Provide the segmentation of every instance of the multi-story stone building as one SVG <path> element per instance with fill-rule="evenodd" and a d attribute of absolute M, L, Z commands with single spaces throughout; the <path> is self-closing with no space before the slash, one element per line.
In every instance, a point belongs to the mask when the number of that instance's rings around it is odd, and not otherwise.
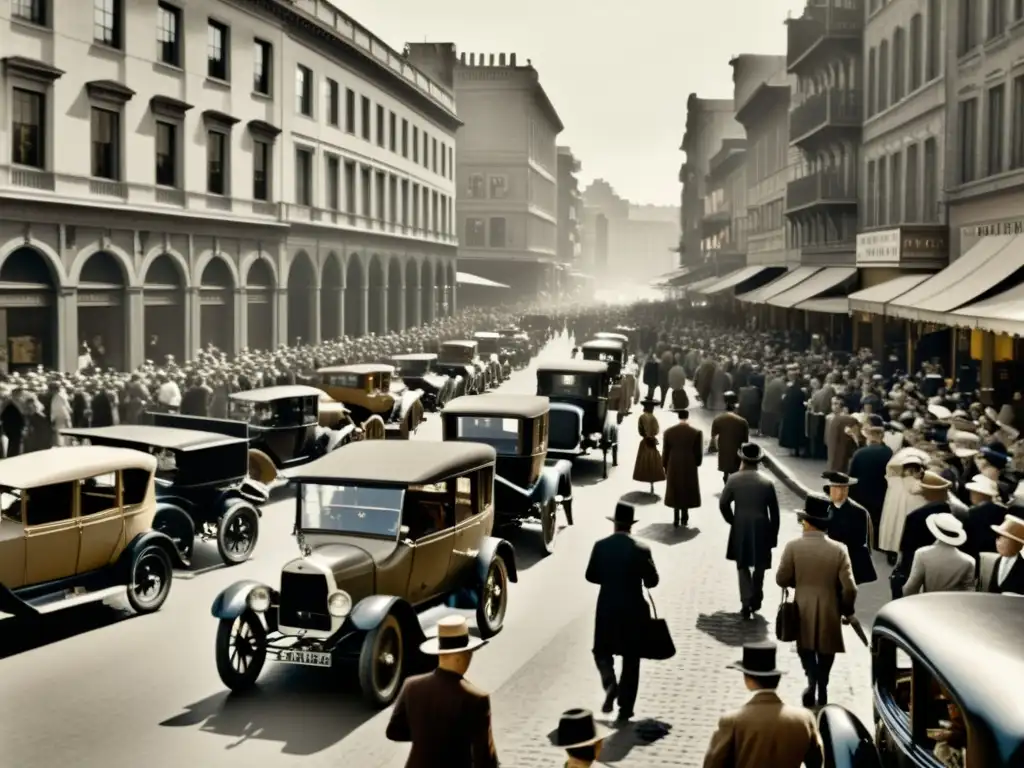
<path fill-rule="evenodd" d="M 576 268 L 582 249 L 581 226 L 583 207 L 577 175 L 581 170 L 582 164 L 574 155 L 569 146 L 558 146 L 557 151 L 557 183 L 558 205 L 557 215 L 558 221 L 558 239 L 557 248 L 558 262 L 565 267 Z"/>
<path fill-rule="evenodd" d="M 711 159 L 705 181 L 704 215 L 701 221 L 701 250 L 707 260 L 712 260 L 716 274 L 725 274 L 745 265 L 747 241 L 747 141 L 743 138 L 729 138 L 722 141 L 718 150 Z"/>
<path fill-rule="evenodd" d="M 229 353 L 294 341 L 401 328 L 455 309 L 454 156 L 457 119 L 453 94 L 325 0 L 260 0 L 241 7 L 228 1 L 18 0 L 0 32 L 4 87 L 0 103 L 0 322 L 5 366 L 75 366 L 82 341 L 89 342 L 102 367 L 125 367 L 170 354 L 183 358 L 210 343 Z"/>

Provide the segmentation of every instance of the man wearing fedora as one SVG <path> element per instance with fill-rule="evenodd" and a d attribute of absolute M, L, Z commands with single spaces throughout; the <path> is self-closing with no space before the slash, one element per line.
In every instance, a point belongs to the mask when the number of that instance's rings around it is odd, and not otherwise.
<path fill-rule="evenodd" d="M 956 591 L 969 591 L 975 588 L 976 564 L 974 558 L 957 549 L 965 544 L 967 537 L 964 527 L 958 518 L 950 513 L 937 513 L 926 518 L 926 524 L 936 543 L 921 548 L 917 553 L 902 591 L 904 596 L 925 592 Z"/>
<path fill-rule="evenodd" d="M 890 578 L 891 592 L 894 600 L 903 595 L 903 586 L 909 576 L 917 551 L 933 543 L 935 539 L 927 524 L 927 519 L 934 514 L 945 513 L 952 513 L 948 503 L 948 495 L 952 482 L 932 471 L 924 471 L 919 484 L 919 493 L 926 503 L 907 514 L 901 539 L 898 560 Z"/>
<path fill-rule="evenodd" d="M 992 528 L 997 535 L 996 544 L 997 554 L 985 553 L 981 554 L 980 579 L 980 587 L 983 592 L 1024 594 L 1024 528 L 1024 519 L 1008 513 L 1002 523 Z"/>
<path fill-rule="evenodd" d="M 749 440 L 749 426 L 745 420 L 735 412 L 738 400 L 734 392 L 730 391 L 724 394 L 725 411 L 714 418 L 711 426 L 709 450 L 718 450 L 718 470 L 723 473 L 723 481 L 728 481 L 730 475 L 740 469 L 739 449 Z"/>
<path fill-rule="evenodd" d="M 459 615 L 443 617 L 438 623 L 436 637 L 427 639 L 419 648 L 423 653 L 438 657 L 438 666 L 432 673 L 407 678 L 396 701 L 386 732 L 388 740 L 413 743 L 405 768 L 495 768 L 499 765 L 492 730 L 489 696 L 465 680 L 464 676 L 470 665 L 474 652 L 487 643 L 470 635 L 467 620 Z"/>
<path fill-rule="evenodd" d="M 742 660 L 728 666 L 743 673 L 746 688 L 754 694 L 744 706 L 721 717 L 705 756 L 704 768 L 819 768 L 823 765 L 823 754 L 813 714 L 807 710 L 785 704 L 776 692 L 783 672 L 776 667 L 776 645 L 768 642 L 744 645 Z"/>
<path fill-rule="evenodd" d="M 674 526 L 689 525 L 689 510 L 701 507 L 701 500 L 698 470 L 703 460 L 703 434 L 688 422 L 689 414 L 684 390 L 672 392 L 672 409 L 679 418 L 678 423 L 666 429 L 664 434 L 662 459 L 666 477 L 666 489 L 663 501 L 666 506 L 674 510 Z"/>
<path fill-rule="evenodd" d="M 619 705 L 619 719 L 626 722 L 633 716 L 639 681 L 639 672 L 643 638 L 641 634 L 650 617 L 650 610 L 643 590 L 653 588 L 659 583 L 659 576 L 649 547 L 630 536 L 635 520 L 635 507 L 627 502 L 618 501 L 613 518 L 614 533 L 594 544 L 586 572 L 586 581 L 600 586 L 596 608 L 593 653 L 605 695 L 602 711 L 609 714 L 617 701 Z M 621 675 L 616 680 L 614 656 L 622 657 Z"/>
<path fill-rule="evenodd" d="M 794 589 L 793 599 L 799 616 L 797 650 L 808 681 L 802 697 L 804 706 L 825 705 L 828 699 L 827 689 L 836 654 L 845 651 L 841 619 L 853 616 L 857 592 L 847 547 L 826 536 L 825 532 L 832 518 L 831 500 L 822 494 L 810 493 L 805 500 L 804 508 L 797 514 L 804 530 L 801 537 L 790 541 L 785 545 L 776 573 L 777 584 L 784 589 Z"/>
<path fill-rule="evenodd" d="M 720 498 L 720 511 L 730 528 L 726 557 L 735 563 L 738 571 L 741 612 L 745 619 L 750 619 L 760 610 L 763 599 L 764 572 L 772 565 L 772 551 L 777 544 L 780 521 L 780 515 L 776 489 L 771 479 L 757 470 L 764 457 L 764 451 L 753 442 L 741 445 L 736 455 L 741 465 L 740 471 L 732 475 L 726 483 Z"/>
<path fill-rule="evenodd" d="M 861 429 L 867 443 L 855 451 L 851 459 L 849 473 L 850 477 L 858 482 L 850 489 L 850 498 L 868 510 L 872 523 L 872 529 L 875 533 L 871 545 L 877 548 L 877 533 L 880 527 L 882 510 L 887 489 L 886 471 L 894 451 L 884 442 L 885 428 L 881 415 L 871 414 Z"/>
<path fill-rule="evenodd" d="M 565 750 L 567 755 L 566 768 L 589 768 L 598 760 L 603 743 L 613 732 L 610 728 L 595 722 L 593 714 L 589 709 L 569 709 L 561 715 L 557 729 L 548 735 L 552 745 Z"/>
<path fill-rule="evenodd" d="M 980 473 L 969 480 L 964 487 L 968 494 L 971 505 L 964 524 L 967 540 L 962 550 L 976 559 L 980 565 L 980 554 L 985 553 L 995 553 L 997 535 L 994 530 L 1003 522 L 1008 509 L 1000 503 L 1000 489 L 996 481 Z"/>
<path fill-rule="evenodd" d="M 859 584 L 873 582 L 878 578 L 871 558 L 870 543 L 872 536 L 872 525 L 869 511 L 851 498 L 851 488 L 858 486 L 858 480 L 844 473 L 827 470 L 821 477 L 826 481 L 823 490 L 829 495 L 832 518 L 828 526 L 828 534 L 830 538 L 845 545 L 850 556 L 855 583 Z"/>

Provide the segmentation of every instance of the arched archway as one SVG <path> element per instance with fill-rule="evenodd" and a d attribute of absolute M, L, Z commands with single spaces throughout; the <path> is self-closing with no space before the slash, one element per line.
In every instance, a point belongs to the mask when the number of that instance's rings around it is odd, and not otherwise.
<path fill-rule="evenodd" d="M 310 256 L 304 250 L 296 254 L 289 270 L 287 284 L 287 301 L 288 305 L 287 330 L 289 344 L 314 343 L 318 341 L 317 325 L 320 319 L 313 296 L 317 289 L 316 268 Z"/>
<path fill-rule="evenodd" d="M 350 337 L 359 337 L 365 335 L 367 331 L 367 297 L 366 282 L 362 262 L 359 256 L 351 255 L 347 264 L 344 295 L 345 299 L 344 315 L 345 319 L 345 334 Z"/>
<path fill-rule="evenodd" d="M 336 339 L 343 334 L 344 285 L 341 260 L 332 252 L 327 257 L 322 270 L 320 282 L 320 330 L 322 340 Z"/>
<path fill-rule="evenodd" d="M 252 263 L 245 278 L 247 302 L 247 335 L 246 346 L 252 349 L 269 350 L 275 348 L 274 333 L 274 275 L 270 263 L 265 257 L 261 256 Z"/>
<path fill-rule="evenodd" d="M 404 313 L 404 283 L 401 262 L 398 257 L 392 257 L 388 262 L 387 319 L 387 329 L 394 332 L 401 332 L 405 330 L 406 321 L 403 317 Z"/>
<path fill-rule="evenodd" d="M 424 260 L 420 272 L 420 320 L 421 324 L 430 324 L 435 318 L 435 275 L 432 264 L 428 261 Z"/>
<path fill-rule="evenodd" d="M 368 274 L 368 332 L 380 335 L 387 332 L 387 298 L 386 273 L 380 256 L 375 254 L 370 258 Z"/>
<path fill-rule="evenodd" d="M 421 324 L 420 312 L 421 304 L 419 293 L 420 274 L 418 265 L 414 259 L 408 258 L 405 267 L 405 320 L 407 328 L 412 328 Z"/>
<path fill-rule="evenodd" d="M 105 251 L 97 251 L 87 257 L 80 272 L 78 299 L 78 328 L 80 339 L 88 344 L 96 368 L 124 370 L 127 364 L 127 312 L 126 290 L 128 278 L 120 261 L 113 255 Z"/>
<path fill-rule="evenodd" d="M 445 268 L 443 263 L 439 261 L 435 266 L 434 276 L 435 290 L 434 302 L 435 306 L 434 311 L 435 318 L 443 318 L 447 316 L 446 308 L 448 300 Z"/>
<path fill-rule="evenodd" d="M 211 345 L 222 352 L 231 353 L 235 352 L 235 282 L 231 269 L 224 257 L 215 254 L 205 266 L 200 276 L 199 296 L 200 306 L 200 322 L 199 337 L 200 347 L 205 349 Z"/>
<path fill-rule="evenodd" d="M 447 277 L 446 281 L 447 291 L 447 315 L 453 315 L 456 311 L 457 305 L 456 301 L 457 281 L 457 275 L 454 261 L 449 261 L 447 267 Z"/>
<path fill-rule="evenodd" d="M 28 370 L 40 365 L 55 369 L 59 365 L 58 352 L 57 290 L 60 280 L 45 255 L 31 246 L 23 246 L 10 253 L 0 266 L 0 309 L 6 317 L 6 352 L 10 371 Z"/>
<path fill-rule="evenodd" d="M 152 261 L 143 277 L 144 283 L 143 293 L 144 307 L 145 358 L 157 362 L 163 362 L 168 355 L 173 355 L 179 362 L 186 358 L 185 339 L 186 323 L 185 300 L 185 277 L 173 256 L 164 253 L 159 255 Z"/>

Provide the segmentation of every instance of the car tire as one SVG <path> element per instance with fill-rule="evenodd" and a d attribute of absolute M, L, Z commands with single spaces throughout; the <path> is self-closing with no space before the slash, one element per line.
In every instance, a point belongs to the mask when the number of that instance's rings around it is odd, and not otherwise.
<path fill-rule="evenodd" d="M 151 544 L 143 547 L 133 558 L 130 564 L 127 587 L 127 599 L 132 610 L 137 614 L 145 614 L 155 612 L 161 608 L 169 594 L 173 577 L 173 565 L 171 557 L 162 546 Z"/>
<path fill-rule="evenodd" d="M 218 522 L 217 537 L 217 546 L 220 557 L 227 565 L 236 565 L 247 561 L 251 556 L 256 546 L 259 535 L 259 515 L 251 505 L 244 503 L 236 503 L 223 514 Z"/>
<path fill-rule="evenodd" d="M 194 550 L 196 532 L 192 523 L 185 513 L 173 507 L 158 510 L 152 524 L 152 528 L 165 534 L 173 541 L 183 563 L 189 566 Z"/>
<path fill-rule="evenodd" d="M 553 497 L 543 504 L 540 513 L 541 531 L 541 542 L 543 550 L 546 555 L 552 554 L 555 549 L 555 541 L 557 533 L 557 502 Z"/>
<path fill-rule="evenodd" d="M 507 609 L 508 597 L 508 576 L 507 567 L 500 555 L 496 555 L 491 561 L 480 589 L 476 612 L 476 620 L 479 634 L 484 640 L 493 637 L 501 630 Z"/>
<path fill-rule="evenodd" d="M 562 501 L 562 506 L 566 519 L 567 525 L 571 526 L 574 525 L 573 513 L 572 506 L 572 499 L 568 499 Z"/>
<path fill-rule="evenodd" d="M 216 667 L 220 678 L 226 687 L 234 693 L 252 689 L 264 666 L 267 655 L 266 630 L 259 616 L 248 609 L 235 619 L 220 619 L 218 626 L 215 644 Z"/>
<path fill-rule="evenodd" d="M 363 696 L 369 704 L 377 708 L 383 708 L 391 704 L 400 691 L 405 671 L 405 636 L 400 622 L 394 614 L 388 614 L 375 628 L 366 633 L 363 641 L 358 663 L 358 677 Z"/>

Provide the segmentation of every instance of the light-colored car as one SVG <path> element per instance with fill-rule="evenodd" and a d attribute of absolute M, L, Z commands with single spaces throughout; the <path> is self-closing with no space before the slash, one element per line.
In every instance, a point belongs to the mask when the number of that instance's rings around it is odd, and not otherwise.
<path fill-rule="evenodd" d="M 318 385 L 329 398 L 345 407 L 357 423 L 364 425 L 376 416 L 383 421 L 386 437 L 408 439 L 414 434 L 424 419 L 423 392 L 417 389 L 411 389 L 400 379 L 394 376 L 395 370 L 393 366 L 385 364 L 355 364 L 326 367 L 317 370 Z"/>
<path fill-rule="evenodd" d="M 157 506 L 154 479 L 159 460 L 153 456 L 133 449 L 99 446 L 59 447 L 0 460 L 0 612 L 27 618 L 80 604 L 126 596 L 131 608 L 140 614 L 159 610 L 170 592 L 174 566 L 182 563 L 172 538 L 152 528 Z"/>

